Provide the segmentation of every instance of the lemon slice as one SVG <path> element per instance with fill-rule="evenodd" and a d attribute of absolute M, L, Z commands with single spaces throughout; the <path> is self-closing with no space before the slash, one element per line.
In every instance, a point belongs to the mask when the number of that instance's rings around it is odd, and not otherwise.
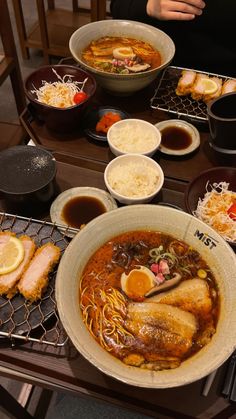
<path fill-rule="evenodd" d="M 217 91 L 218 87 L 217 83 L 213 80 L 208 78 L 203 78 L 201 81 L 202 85 L 204 89 L 204 94 L 209 95 L 209 94 L 213 94 Z"/>
<path fill-rule="evenodd" d="M 22 243 L 18 238 L 14 237 L 10 237 L 9 241 L 0 249 L 0 274 L 5 274 L 11 272 L 17 268 L 22 261 L 24 257 L 24 248 Z"/>

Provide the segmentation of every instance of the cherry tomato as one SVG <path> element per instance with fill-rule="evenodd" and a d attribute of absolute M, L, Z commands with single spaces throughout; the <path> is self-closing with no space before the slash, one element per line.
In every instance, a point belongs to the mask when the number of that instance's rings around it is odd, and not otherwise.
<path fill-rule="evenodd" d="M 236 221 L 236 203 L 233 203 L 229 208 L 227 212 L 230 218 L 231 218 Z"/>
<path fill-rule="evenodd" d="M 75 94 L 73 99 L 75 104 L 78 104 L 84 101 L 88 98 L 88 96 L 85 92 L 81 91 L 82 92 L 79 92 Z"/>

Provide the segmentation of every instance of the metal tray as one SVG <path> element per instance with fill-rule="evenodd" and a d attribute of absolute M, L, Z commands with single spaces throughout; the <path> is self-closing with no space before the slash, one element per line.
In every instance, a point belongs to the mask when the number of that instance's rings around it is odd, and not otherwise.
<path fill-rule="evenodd" d="M 157 88 L 153 96 L 150 101 L 150 105 L 152 109 L 156 109 L 164 111 L 176 116 L 179 118 L 182 117 L 195 121 L 200 122 L 207 122 L 207 105 L 202 101 L 197 101 L 191 98 L 191 96 L 180 96 L 176 95 L 175 91 L 182 71 L 189 69 L 178 67 L 170 66 L 165 69 L 162 75 Z M 192 70 L 198 73 L 205 74 L 209 76 L 213 76 L 220 77 L 223 82 L 230 78 L 224 76 L 206 72 L 202 71 Z"/>
<path fill-rule="evenodd" d="M 50 274 L 49 284 L 46 291 L 41 300 L 32 303 L 27 302 L 19 293 L 10 299 L 4 296 L 0 296 L 0 333 L 1 341 L 8 338 L 13 344 L 15 339 L 37 342 L 57 346 L 63 346 L 66 342 L 68 338 L 60 322 L 57 312 L 55 297 L 55 283 L 57 268 L 55 268 Z M 35 242 L 38 247 L 50 241 L 58 246 L 63 254 L 69 242 L 66 236 L 59 231 L 56 225 L 49 222 L 32 219 L 5 213 L 0 213 L 0 231 L 12 231 L 18 236 L 24 234 L 30 236 Z"/>

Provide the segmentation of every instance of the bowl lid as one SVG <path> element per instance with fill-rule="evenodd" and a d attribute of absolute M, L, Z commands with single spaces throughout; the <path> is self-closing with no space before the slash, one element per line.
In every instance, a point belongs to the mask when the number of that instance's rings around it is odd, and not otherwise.
<path fill-rule="evenodd" d="M 56 171 L 56 164 L 55 159 L 51 153 L 41 148 L 25 145 L 18 145 L 2 151 L 0 154 L 0 191 L 7 193 L 17 194 L 30 193 L 38 190 L 47 185 L 54 178 Z"/>

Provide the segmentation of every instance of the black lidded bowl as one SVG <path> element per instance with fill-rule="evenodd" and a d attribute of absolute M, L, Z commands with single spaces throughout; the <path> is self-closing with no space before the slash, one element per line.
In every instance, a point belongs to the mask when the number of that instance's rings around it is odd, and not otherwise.
<path fill-rule="evenodd" d="M 95 93 L 96 89 L 96 82 L 93 76 L 89 73 L 76 66 L 65 65 L 61 64 L 62 65 L 49 65 L 40 67 L 29 75 L 26 79 L 24 85 L 25 93 L 33 109 L 34 116 L 46 124 L 48 129 L 56 132 L 63 133 L 70 132 L 79 128 L 81 120 L 85 112 L 89 105 L 91 100 Z M 54 71 L 62 78 L 66 75 L 72 76 L 72 80 L 81 82 L 88 78 L 84 86 L 83 91 L 89 96 L 83 102 L 67 108 L 58 108 L 42 103 L 37 100 L 37 95 L 33 91 L 43 86 L 43 82 L 45 81 L 49 83 L 60 81 Z"/>
<path fill-rule="evenodd" d="M 0 152 L 0 196 L 3 201 L 4 212 L 5 211 L 19 215 L 28 216 L 34 216 L 42 213 L 48 209 L 57 191 L 57 187 L 55 178 L 56 174 L 56 161 L 52 154 L 48 151 L 38 147 L 25 145 L 18 145 Z"/>

